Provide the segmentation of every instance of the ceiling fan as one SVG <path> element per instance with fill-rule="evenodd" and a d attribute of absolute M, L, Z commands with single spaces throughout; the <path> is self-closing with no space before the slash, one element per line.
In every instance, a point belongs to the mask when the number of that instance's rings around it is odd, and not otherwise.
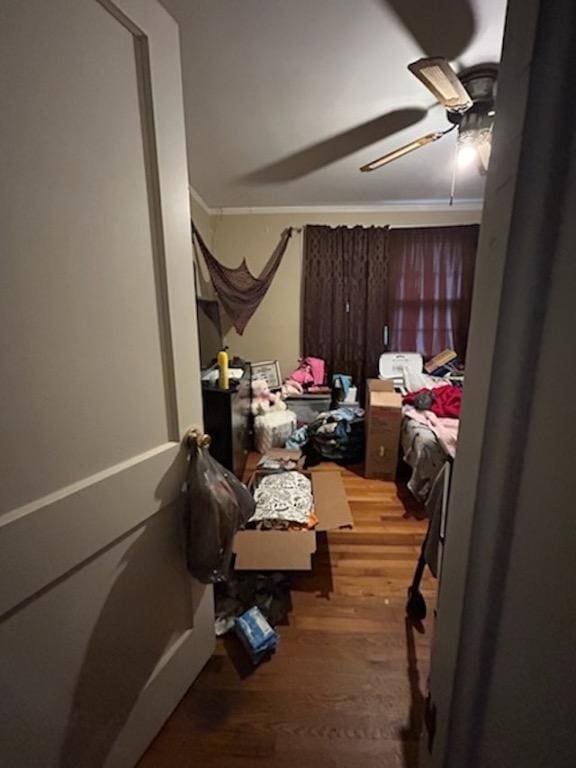
<path fill-rule="evenodd" d="M 407 67 L 428 89 L 446 110 L 447 119 L 452 124 L 449 128 L 432 132 L 418 138 L 384 155 L 361 167 L 360 171 L 367 172 L 375 170 L 420 148 L 437 141 L 454 130 L 458 130 L 457 153 L 457 164 L 462 167 L 475 163 L 479 172 L 483 175 L 487 172 L 491 149 L 492 131 L 495 114 L 495 102 L 498 67 L 494 64 L 483 64 L 467 69 L 458 76 L 446 58 L 440 57 L 421 58 Z"/>

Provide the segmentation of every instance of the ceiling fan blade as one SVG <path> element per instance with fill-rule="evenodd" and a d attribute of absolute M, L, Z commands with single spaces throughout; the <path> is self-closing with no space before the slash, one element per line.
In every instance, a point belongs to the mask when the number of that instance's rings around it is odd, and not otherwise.
<path fill-rule="evenodd" d="M 469 94 L 446 59 L 441 57 L 423 58 L 410 64 L 408 68 L 431 92 L 447 110 L 457 112 L 464 112 L 472 107 L 473 102 Z"/>
<path fill-rule="evenodd" d="M 447 131 L 440 131 L 427 134 L 407 144 L 402 146 L 371 162 L 359 168 L 363 172 L 369 172 L 377 169 L 420 148 L 436 141 L 443 137 Z"/>

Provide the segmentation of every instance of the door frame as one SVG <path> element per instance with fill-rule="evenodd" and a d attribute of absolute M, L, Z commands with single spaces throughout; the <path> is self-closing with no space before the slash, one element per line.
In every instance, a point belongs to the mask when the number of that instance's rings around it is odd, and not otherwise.
<path fill-rule="evenodd" d="M 519 530 L 528 523 L 520 517 L 522 475 L 528 441 L 535 424 L 532 406 L 537 397 L 544 349 L 542 339 L 552 289 L 557 289 L 555 263 L 562 241 L 575 226 L 568 211 L 574 183 L 566 125 L 572 129 L 574 106 L 565 96 L 568 81 L 566 61 L 574 53 L 569 30 L 574 28 L 575 10 L 571 0 L 548 4 L 535 0 L 509 0 L 500 76 L 492 159 L 488 177 L 477 263 L 466 376 L 466 390 L 452 487 L 432 658 L 430 689 L 431 733 L 424 734 L 420 752 L 424 764 L 440 768 L 476 768 L 495 756 L 482 755 L 483 729 L 488 717 L 494 666 L 505 620 L 510 621 L 507 591 L 512 549 Z"/>

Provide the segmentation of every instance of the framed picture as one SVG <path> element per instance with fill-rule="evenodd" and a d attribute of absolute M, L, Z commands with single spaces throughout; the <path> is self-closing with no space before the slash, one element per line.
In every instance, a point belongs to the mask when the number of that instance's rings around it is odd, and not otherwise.
<path fill-rule="evenodd" d="M 264 361 L 251 364 L 251 377 L 252 381 L 259 379 L 262 379 L 266 381 L 270 390 L 281 388 L 282 382 L 279 361 Z"/>

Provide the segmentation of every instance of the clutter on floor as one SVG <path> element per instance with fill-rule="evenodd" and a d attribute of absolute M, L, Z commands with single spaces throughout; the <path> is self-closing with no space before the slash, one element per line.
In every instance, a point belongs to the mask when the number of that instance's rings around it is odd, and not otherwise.
<path fill-rule="evenodd" d="M 281 395 L 288 407 L 287 413 L 295 415 L 296 425 L 288 415 L 283 419 L 276 417 L 269 419 L 269 411 L 277 408 L 275 403 L 264 402 L 264 414 L 259 403 L 269 395 L 256 381 L 254 390 L 257 415 L 255 421 L 255 448 L 264 453 L 274 447 L 285 447 L 291 450 L 300 450 L 306 455 L 306 466 L 313 466 L 322 461 L 331 461 L 346 464 L 362 462 L 364 451 L 364 413 L 357 403 L 357 389 L 348 373 L 333 374 L 331 388 L 326 384 L 327 368 L 324 360 L 309 356 L 299 361 L 298 367 L 291 373 L 282 386 Z"/>
<path fill-rule="evenodd" d="M 318 532 L 352 526 L 352 517 L 339 470 L 326 468 L 305 472 L 293 470 L 293 466 L 300 467 L 302 463 L 301 453 L 278 449 L 270 451 L 262 460 L 249 482 L 249 487 L 256 496 L 256 510 L 260 501 L 260 512 L 247 523 L 235 536 L 233 546 L 236 555 L 235 566 L 236 571 L 256 570 L 309 570 L 311 566 L 311 556 L 316 550 L 316 537 Z M 288 483 L 281 492 L 277 489 L 267 497 L 262 491 L 257 495 L 260 488 L 279 483 L 286 483 L 286 477 Z M 277 461 L 281 462 L 279 471 L 262 468 L 271 466 Z M 311 483 L 311 503 L 308 494 L 308 483 Z M 259 517 L 270 522 L 261 526 Z M 296 481 L 291 476 L 302 478 Z"/>
<path fill-rule="evenodd" d="M 274 627 L 288 622 L 288 616 L 292 609 L 289 577 L 280 572 L 263 573 L 253 572 L 232 572 L 228 580 L 215 585 L 215 630 L 217 636 L 222 636 L 234 627 L 234 621 L 248 609 L 255 606 L 260 610 L 270 624 Z"/>
<path fill-rule="evenodd" d="M 235 631 L 249 655 L 251 660 L 254 665 L 258 664 L 273 653 L 276 649 L 279 640 L 279 636 L 273 629 L 256 606 L 247 611 L 241 616 L 235 620 Z"/>
<path fill-rule="evenodd" d="M 313 422 L 294 431 L 286 443 L 286 448 L 293 450 L 299 449 L 306 457 L 306 467 L 311 467 L 323 461 L 332 461 L 341 464 L 351 464 L 361 462 L 364 454 L 364 410 L 357 406 L 342 405 L 338 408 L 320 413 Z"/>

